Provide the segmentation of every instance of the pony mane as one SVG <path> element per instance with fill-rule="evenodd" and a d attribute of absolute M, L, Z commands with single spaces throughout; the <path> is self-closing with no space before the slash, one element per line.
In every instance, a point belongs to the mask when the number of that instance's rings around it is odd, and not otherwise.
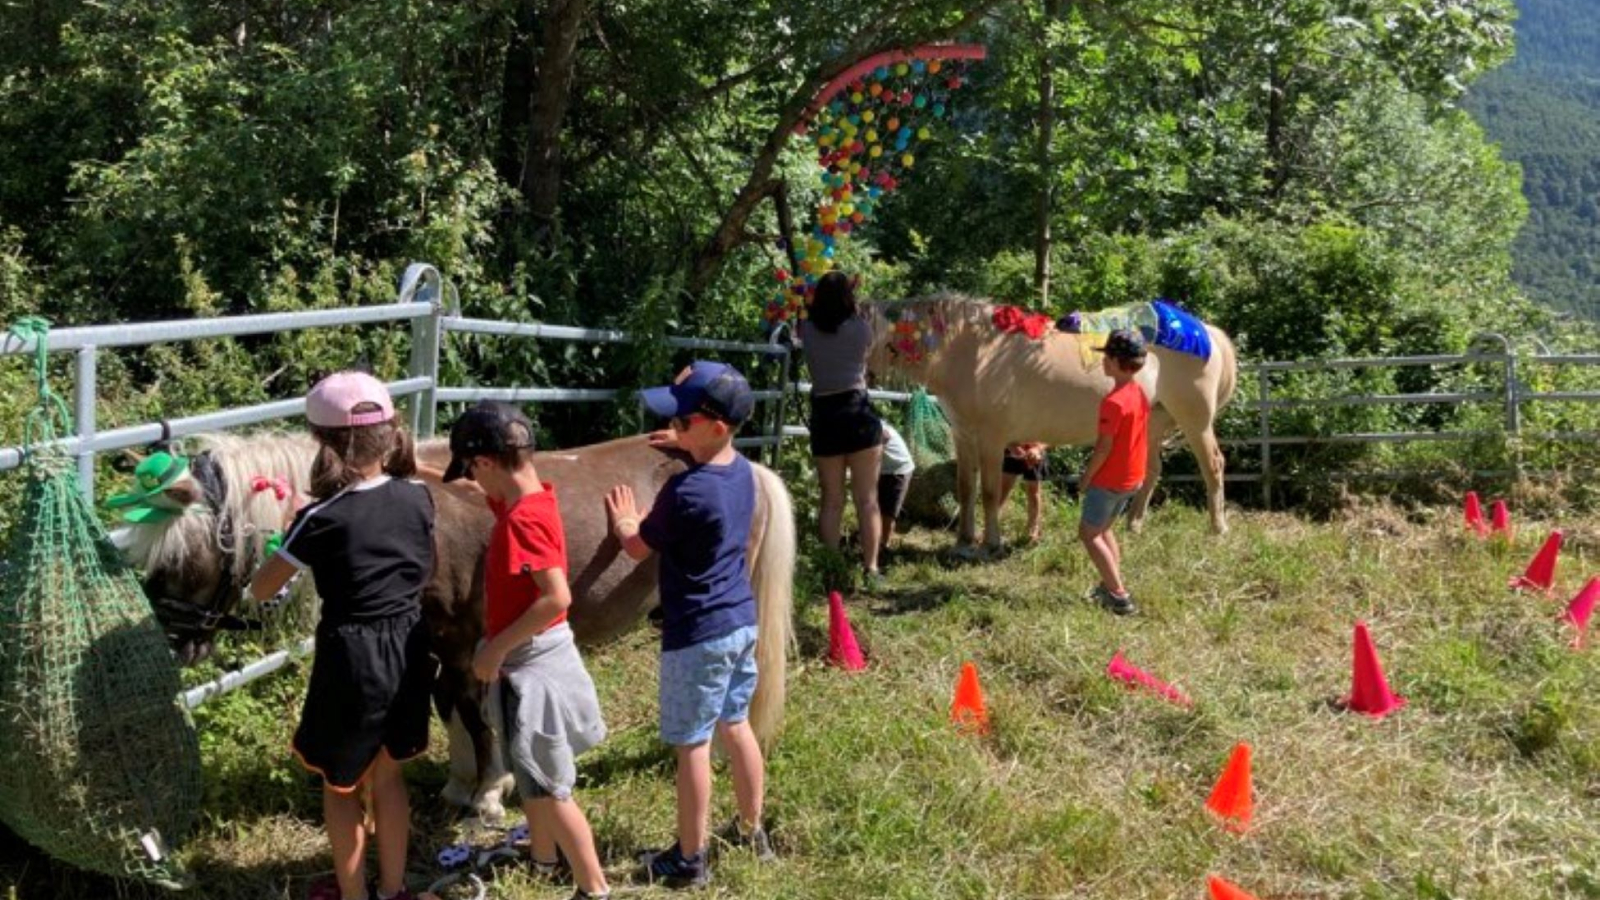
<path fill-rule="evenodd" d="M 227 490 L 219 515 L 233 526 L 226 535 L 218 515 L 205 500 L 197 501 L 188 511 L 165 522 L 146 525 L 130 525 L 119 531 L 119 545 L 133 564 L 147 572 L 162 567 L 182 567 L 190 554 L 209 544 L 227 556 L 234 572 L 251 572 L 263 554 L 266 538 L 274 531 L 282 529 L 294 498 L 279 500 L 273 490 L 254 491 L 251 484 L 257 476 L 286 480 L 294 491 L 304 496 L 309 490 L 311 463 L 315 455 L 315 442 L 306 434 L 268 432 L 247 436 L 218 433 L 195 436 L 191 457 L 208 452 Z M 192 469 L 181 478 L 192 483 L 197 492 L 203 493 Z"/>

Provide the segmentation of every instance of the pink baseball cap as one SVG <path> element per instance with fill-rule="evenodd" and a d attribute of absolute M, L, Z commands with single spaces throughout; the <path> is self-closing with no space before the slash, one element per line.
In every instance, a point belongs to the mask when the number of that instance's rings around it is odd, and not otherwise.
<path fill-rule="evenodd" d="M 306 397 L 306 417 L 312 425 L 322 427 L 351 427 L 372 425 L 389 421 L 394 415 L 393 403 L 384 384 L 368 374 L 354 371 L 343 371 L 327 376 L 315 385 Z M 364 404 L 372 404 L 379 408 L 370 411 L 354 412 Z"/>

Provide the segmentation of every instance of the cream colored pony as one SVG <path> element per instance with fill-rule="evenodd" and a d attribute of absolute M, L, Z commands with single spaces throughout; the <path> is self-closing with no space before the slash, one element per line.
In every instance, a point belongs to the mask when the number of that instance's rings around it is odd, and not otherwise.
<path fill-rule="evenodd" d="M 1000 548 L 999 503 L 1003 451 L 1010 442 L 1038 441 L 1053 445 L 1090 445 L 1095 442 L 1098 405 L 1113 385 L 1087 347 L 1091 336 L 1063 333 L 1051 326 L 1040 340 L 999 330 L 993 323 L 994 304 L 954 294 L 942 294 L 923 299 L 862 304 L 876 336 L 868 367 L 877 379 L 921 384 L 940 401 L 952 423 L 957 453 L 957 497 L 960 508 L 958 548 L 971 548 L 975 539 L 974 497 L 980 473 L 987 549 Z M 1234 391 L 1237 374 L 1236 352 L 1227 334 L 1207 324 L 1212 343 L 1210 360 L 1154 346 L 1136 380 L 1151 402 L 1147 479 L 1130 508 L 1131 527 L 1138 531 L 1161 470 L 1162 445 L 1175 429 L 1183 433 L 1198 461 L 1206 485 L 1212 531 L 1226 532 L 1223 486 L 1224 459 L 1214 431 L 1215 419 Z M 890 348 L 892 343 L 905 343 L 907 333 L 920 349 L 910 354 Z M 912 324 L 895 327 L 909 313 Z"/>

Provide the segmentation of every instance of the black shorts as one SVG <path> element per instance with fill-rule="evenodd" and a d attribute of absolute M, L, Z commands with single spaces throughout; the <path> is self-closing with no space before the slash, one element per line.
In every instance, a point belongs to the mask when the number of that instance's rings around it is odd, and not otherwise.
<path fill-rule="evenodd" d="M 846 455 L 869 449 L 882 443 L 882 422 L 872 408 L 866 390 L 855 390 L 820 396 L 812 395 L 809 426 L 811 451 L 814 457 L 826 457 Z"/>
<path fill-rule="evenodd" d="M 1047 480 L 1049 476 L 1048 463 L 1048 458 L 1042 459 L 1036 466 L 1029 468 L 1021 458 L 1005 455 L 1003 459 L 1002 473 L 1006 475 L 1020 476 L 1024 482 L 1038 482 Z"/>
<path fill-rule="evenodd" d="M 294 751 L 306 767 L 322 775 L 328 787 L 349 791 L 358 785 L 382 749 L 398 762 L 418 755 L 427 749 L 431 693 L 436 671 L 427 628 L 418 610 L 375 622 L 347 624 L 317 631 L 312 673 L 298 729 L 293 740 Z"/>
<path fill-rule="evenodd" d="M 881 516 L 891 521 L 897 520 L 902 509 L 907 494 L 912 473 L 908 472 L 901 474 L 883 474 L 879 476 L 877 488 L 878 504 Z"/>

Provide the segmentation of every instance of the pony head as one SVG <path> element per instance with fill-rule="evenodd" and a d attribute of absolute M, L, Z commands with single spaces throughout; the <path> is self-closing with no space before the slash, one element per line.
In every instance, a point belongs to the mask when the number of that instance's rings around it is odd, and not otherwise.
<path fill-rule="evenodd" d="M 260 436 L 247 438 L 219 434 L 200 436 L 187 471 L 145 502 L 151 507 L 170 513 L 124 524 L 111 532 L 112 541 L 130 564 L 142 571 L 142 586 L 180 661 L 187 666 L 210 656 L 218 630 L 243 630 L 254 626 L 233 613 L 238 601 L 263 557 L 268 538 L 282 527 L 297 493 L 306 490 L 313 450 L 309 437 Z"/>
<path fill-rule="evenodd" d="M 945 292 L 926 297 L 862 304 L 874 333 L 873 346 L 868 358 L 868 369 L 879 383 L 904 385 L 910 383 L 925 384 L 947 342 L 967 321 L 977 302 L 960 294 Z"/>

